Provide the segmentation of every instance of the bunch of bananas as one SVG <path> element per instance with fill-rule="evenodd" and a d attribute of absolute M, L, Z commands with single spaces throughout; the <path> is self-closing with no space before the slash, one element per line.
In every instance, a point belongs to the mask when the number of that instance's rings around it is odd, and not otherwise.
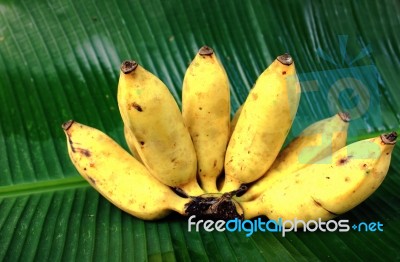
<path fill-rule="evenodd" d="M 259 77 L 242 105 L 231 120 L 230 103 L 230 89 L 227 75 L 212 48 L 204 46 L 198 52 L 185 73 L 182 91 L 182 112 L 168 88 L 161 80 L 134 61 L 126 61 L 121 64 L 118 88 L 118 105 L 123 122 L 126 141 L 131 153 L 126 151 L 108 136 L 99 130 L 71 120 L 61 125 L 66 135 L 69 155 L 78 172 L 101 194 L 119 208 L 139 218 L 146 220 L 159 219 L 174 211 L 184 215 L 196 214 L 222 219 L 237 217 L 248 219 L 263 215 L 271 219 L 301 219 L 306 221 L 320 218 L 325 221 L 350 210 L 369 197 L 381 184 L 387 173 L 397 134 L 393 132 L 346 145 L 347 134 L 350 118 L 348 114 L 342 112 L 310 125 L 282 150 L 298 108 L 301 91 L 293 59 L 289 54 L 279 55 Z"/>

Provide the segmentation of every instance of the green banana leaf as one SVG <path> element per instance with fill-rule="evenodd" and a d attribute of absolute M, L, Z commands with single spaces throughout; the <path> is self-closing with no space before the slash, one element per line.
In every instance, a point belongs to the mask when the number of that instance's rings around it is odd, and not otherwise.
<path fill-rule="evenodd" d="M 351 111 L 353 118 L 350 128 L 348 143 L 390 131 L 400 131 L 400 62 L 400 6 L 398 1 L 267 1 L 211 0 L 76 1 L 0 0 L 0 261 L 55 261 L 59 260 L 136 261 L 245 261 L 251 258 L 256 261 L 278 261 L 400 260 L 400 148 L 396 145 L 388 175 L 381 186 L 371 197 L 354 209 L 338 218 L 350 220 L 350 224 L 381 222 L 382 229 L 342 232 L 291 232 L 283 236 L 278 232 L 255 232 L 248 238 L 245 232 L 189 232 L 187 218 L 173 215 L 159 221 L 143 221 L 123 212 L 108 202 L 82 179 L 69 160 L 61 124 L 70 119 L 101 129 L 126 148 L 116 98 L 120 62 L 126 59 L 134 59 L 166 83 L 180 105 L 182 79 L 188 65 L 202 44 L 212 46 L 225 67 L 231 83 L 232 114 L 243 102 L 257 77 L 278 55 L 288 52 L 293 56 L 303 89 L 299 110 L 288 141 L 310 123 L 331 115 L 339 109 Z"/>

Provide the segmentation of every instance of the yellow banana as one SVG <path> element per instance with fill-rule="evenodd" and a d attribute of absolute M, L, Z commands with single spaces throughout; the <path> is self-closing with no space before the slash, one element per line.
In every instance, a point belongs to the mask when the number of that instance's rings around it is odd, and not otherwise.
<path fill-rule="evenodd" d="M 197 156 L 197 170 L 200 180 L 202 188 L 208 192 L 217 192 L 216 180 L 223 168 L 226 149 L 229 137 L 230 127 L 230 94 L 228 77 L 222 65 L 217 58 L 213 50 L 207 46 L 203 46 L 199 51 L 187 69 L 183 82 L 182 95 L 182 113 L 184 121 L 191 135 Z"/>
<path fill-rule="evenodd" d="M 299 103 L 300 95 L 300 87 L 292 57 L 287 54 L 280 56 L 260 75 L 246 100 L 228 145 L 225 160 L 225 183 L 223 187 L 222 192 L 232 191 L 238 188 L 243 183 L 249 183 L 254 181 L 261 177 L 269 168 L 278 154 L 283 144 L 292 124 Z"/>
<path fill-rule="evenodd" d="M 384 179 L 389 168 L 391 156 L 397 136 L 395 132 L 353 143 L 335 152 L 329 156 L 298 171 L 281 176 L 269 184 L 261 195 L 252 201 L 241 203 L 247 219 L 261 215 L 265 215 L 270 219 L 278 220 L 279 218 L 286 220 L 300 219 L 305 221 L 321 219 L 321 221 L 325 221 L 350 210 L 365 200 L 378 188 Z"/>
<path fill-rule="evenodd" d="M 134 141 L 135 147 L 139 154 L 141 159 L 152 175 L 165 184 L 172 187 L 178 187 L 184 190 L 188 195 L 197 195 L 205 193 L 197 183 L 196 173 L 197 169 L 197 162 L 195 150 L 189 132 L 184 124 L 182 116 L 178 106 L 167 86 L 157 77 L 139 65 L 134 61 L 126 61 L 122 63 L 118 87 L 118 92 L 117 96 L 119 109 L 124 123 L 132 133 L 132 137 Z"/>
<path fill-rule="evenodd" d="M 230 128 L 230 137 L 231 137 L 235 128 L 241 112 L 242 111 L 243 105 L 241 105 L 236 111 L 231 121 Z"/>
<path fill-rule="evenodd" d="M 240 197 L 241 202 L 253 199 L 263 192 L 266 186 L 272 182 L 267 180 L 277 179 L 280 176 L 286 176 L 286 174 L 294 172 L 325 157 L 329 156 L 333 153 L 346 145 L 348 127 L 350 118 L 348 114 L 341 112 L 333 116 L 314 123 L 305 129 L 278 154 L 278 156 L 270 168 L 265 175 L 251 185 L 246 193 Z"/>
<path fill-rule="evenodd" d="M 138 161 L 142 162 L 138 152 L 135 145 L 136 141 L 132 133 L 129 128 L 125 125 L 124 126 L 124 135 L 126 142 L 127 145 L 131 153 Z"/>
<path fill-rule="evenodd" d="M 73 163 L 77 170 L 96 190 L 117 207 L 130 214 L 141 219 L 148 220 L 158 219 L 166 216 L 173 210 L 185 216 L 185 205 L 191 201 L 187 198 L 182 198 L 177 195 L 168 187 L 153 177 L 145 167 L 107 135 L 97 129 L 72 121 L 68 121 L 62 126 L 66 135 L 69 155 Z"/>

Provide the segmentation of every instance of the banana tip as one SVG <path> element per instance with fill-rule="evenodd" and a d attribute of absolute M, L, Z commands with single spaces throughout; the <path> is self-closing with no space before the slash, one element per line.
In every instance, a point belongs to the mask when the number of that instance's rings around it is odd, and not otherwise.
<path fill-rule="evenodd" d="M 213 54 L 214 52 L 212 48 L 208 46 L 204 45 L 206 46 L 201 47 L 199 51 L 198 50 L 199 55 L 205 56 L 209 56 Z"/>
<path fill-rule="evenodd" d="M 121 65 L 120 69 L 124 74 L 128 74 L 132 72 L 138 67 L 138 63 L 136 61 L 130 60 L 125 60 L 127 61 L 123 61 Z"/>
<path fill-rule="evenodd" d="M 277 57 L 277 60 L 283 64 L 288 66 L 292 64 L 293 62 L 293 58 L 287 53 L 284 54 Z"/>
<path fill-rule="evenodd" d="M 347 112 L 339 112 L 338 114 L 341 119 L 345 122 L 350 122 L 351 118 L 349 113 Z"/>
<path fill-rule="evenodd" d="M 71 127 L 74 122 L 74 120 L 69 120 L 65 122 L 60 126 L 62 127 L 64 131 L 66 131 Z"/>
<path fill-rule="evenodd" d="M 380 136 L 383 143 L 391 145 L 393 145 L 397 142 L 396 141 L 398 135 L 397 132 L 393 131 L 393 132 L 385 134 L 383 134 Z"/>

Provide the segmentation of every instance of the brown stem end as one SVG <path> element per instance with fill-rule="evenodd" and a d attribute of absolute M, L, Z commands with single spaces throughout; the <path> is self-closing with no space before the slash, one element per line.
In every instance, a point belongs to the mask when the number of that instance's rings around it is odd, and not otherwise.
<path fill-rule="evenodd" d="M 124 74 L 128 74 L 132 72 L 138 67 L 138 63 L 132 60 L 128 60 L 124 61 L 121 65 L 120 69 Z"/>
<path fill-rule="evenodd" d="M 210 56 L 214 54 L 214 52 L 212 48 L 208 46 L 204 46 L 202 47 L 201 47 L 199 51 L 198 50 L 199 55 L 206 56 Z"/>
<path fill-rule="evenodd" d="M 284 54 L 277 57 L 277 60 L 283 64 L 288 66 L 292 64 L 293 62 L 293 58 L 287 53 Z"/>
<path fill-rule="evenodd" d="M 396 132 L 394 130 L 393 132 L 385 134 L 383 134 L 380 136 L 383 143 L 391 145 L 394 145 L 396 142 L 397 136 L 398 136 Z"/>
<path fill-rule="evenodd" d="M 339 112 L 338 114 L 341 119 L 345 122 L 350 122 L 351 118 L 349 113 L 347 112 Z"/>
<path fill-rule="evenodd" d="M 65 122 L 60 126 L 62 127 L 64 131 L 66 131 L 71 127 L 74 122 L 74 120 L 69 120 Z"/>

